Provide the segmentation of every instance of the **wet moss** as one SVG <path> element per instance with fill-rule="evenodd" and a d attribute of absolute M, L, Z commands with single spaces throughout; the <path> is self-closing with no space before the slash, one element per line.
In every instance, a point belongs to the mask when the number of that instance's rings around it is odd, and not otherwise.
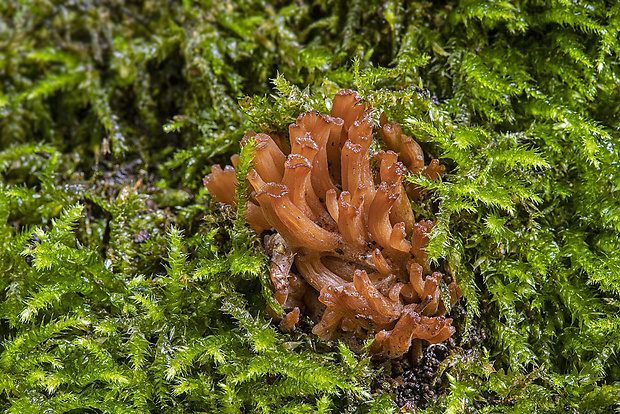
<path fill-rule="evenodd" d="M 430 412 L 608 412 L 616 408 L 620 389 L 620 297 L 619 112 L 618 19 L 620 8 L 615 2 L 402 1 L 110 1 L 2 2 L 0 13 L 0 410 L 8 412 L 389 412 L 410 401 Z M 341 345 L 323 343 L 303 333 L 283 335 L 265 319 L 264 307 L 271 295 L 259 238 L 241 225 L 236 212 L 216 207 L 200 182 L 213 163 L 227 164 L 246 130 L 282 132 L 301 110 L 324 110 L 338 88 L 355 87 L 376 109 L 385 112 L 449 168 L 442 183 L 409 177 L 430 192 L 418 215 L 436 220 L 428 253 L 457 278 L 465 294 L 457 337 L 447 356 L 428 349 L 423 363 L 392 373 Z M 371 387 L 372 378 L 384 379 L 390 386 Z"/>

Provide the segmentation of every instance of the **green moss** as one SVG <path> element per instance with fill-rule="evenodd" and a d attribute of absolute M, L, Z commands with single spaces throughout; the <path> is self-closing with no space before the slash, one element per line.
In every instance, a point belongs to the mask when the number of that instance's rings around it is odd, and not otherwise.
<path fill-rule="evenodd" d="M 332 96 L 342 87 L 356 88 L 379 112 L 383 110 L 449 168 L 440 182 L 408 177 L 432 193 L 417 213 L 437 220 L 428 250 L 436 261 L 448 260 L 464 292 L 467 315 L 458 336 L 466 338 L 473 326 L 481 325 L 487 337 L 473 352 L 455 352 L 441 366 L 451 385 L 427 412 L 611 412 L 620 401 L 620 212 L 619 53 L 620 7 L 613 2 L 481 1 L 412 2 L 392 1 L 207 1 L 131 2 L 108 0 L 101 2 L 5 2 L 0 5 L 0 383 L 0 410 L 8 412 L 397 412 L 392 396 L 369 387 L 378 370 L 365 356 L 355 356 L 343 345 L 325 344 L 305 334 L 283 335 L 265 317 L 265 304 L 271 300 L 265 262 L 257 237 L 242 225 L 241 211 L 215 206 L 200 181 L 213 163 L 227 164 L 246 130 L 282 132 L 301 110 L 326 110 Z M 242 152 L 242 170 L 251 164 L 250 144 Z"/>

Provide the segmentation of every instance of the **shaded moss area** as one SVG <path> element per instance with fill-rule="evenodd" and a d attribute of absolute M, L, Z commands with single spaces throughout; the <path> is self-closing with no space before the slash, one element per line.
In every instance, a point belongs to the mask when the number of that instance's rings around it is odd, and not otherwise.
<path fill-rule="evenodd" d="M 614 2 L 514 1 L 409 2 L 399 1 L 99 1 L 22 1 L 0 3 L 0 411 L 13 413 L 374 412 L 398 412 L 400 404 L 424 401 L 427 412 L 612 412 L 620 399 L 620 131 L 619 54 L 620 6 Z M 449 264 L 466 297 L 453 313 L 461 322 L 449 355 L 437 368 L 439 350 L 426 351 L 433 373 L 409 366 L 395 381 L 385 379 L 391 369 L 354 354 L 342 344 L 326 344 L 305 333 L 284 335 L 265 317 L 265 304 L 271 300 L 266 262 L 257 237 L 244 227 L 237 211 L 215 205 L 200 182 L 213 163 L 227 164 L 246 130 L 284 131 L 302 110 L 326 110 L 337 89 L 356 88 L 380 115 L 382 110 L 449 168 L 441 182 L 409 177 L 429 190 L 429 200 L 417 214 L 436 220 L 428 251 L 439 262 Z M 431 388 L 416 382 L 411 373 L 439 378 Z M 247 150 L 240 162 L 248 169 L 252 154 Z"/>

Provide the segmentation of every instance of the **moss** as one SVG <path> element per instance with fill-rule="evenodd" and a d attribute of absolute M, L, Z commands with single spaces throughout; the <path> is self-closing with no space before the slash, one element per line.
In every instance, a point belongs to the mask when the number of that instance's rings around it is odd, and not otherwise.
<path fill-rule="evenodd" d="M 200 181 L 214 162 L 225 164 L 246 130 L 282 131 L 301 110 L 325 109 L 338 88 L 354 87 L 378 110 L 383 110 L 449 168 L 441 183 L 409 177 L 432 192 L 419 213 L 437 220 L 428 253 L 438 261 L 448 262 L 464 290 L 466 315 L 458 335 L 466 342 L 480 324 L 487 337 L 472 350 L 455 351 L 441 364 L 441 395 L 426 412 L 608 412 L 617 408 L 620 391 L 620 256 L 619 147 L 618 38 L 620 6 L 612 2 L 475 1 L 413 2 L 391 1 L 177 1 L 29 2 L 25 0 L 0 4 L 0 360 L 0 410 L 8 412 L 396 412 L 393 389 L 373 390 L 370 383 L 380 368 L 339 344 L 325 344 L 305 334 L 285 335 L 269 324 L 264 311 L 270 292 L 257 238 L 241 225 L 235 211 L 215 207 Z"/>

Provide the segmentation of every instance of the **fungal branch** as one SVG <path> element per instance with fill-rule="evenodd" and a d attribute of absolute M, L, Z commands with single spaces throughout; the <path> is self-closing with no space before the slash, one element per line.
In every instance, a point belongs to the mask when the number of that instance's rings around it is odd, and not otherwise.
<path fill-rule="evenodd" d="M 249 131 L 242 141 L 242 147 L 251 139 L 255 146 L 254 166 L 246 176 L 251 192 L 245 211 L 246 222 L 260 234 L 264 234 L 264 247 L 271 259 L 271 276 L 277 300 L 286 312 L 279 317 L 281 329 L 293 330 L 303 314 L 315 322 L 312 332 L 325 340 L 340 339 L 360 343 L 370 335 L 375 335 L 370 351 L 377 355 L 394 358 L 405 354 L 414 343 L 419 348 L 422 340 L 437 344 L 447 339 L 456 331 L 450 318 L 445 317 L 447 307 L 440 294 L 440 284 L 446 282 L 450 306 L 462 295 L 453 278 L 432 270 L 424 250 L 433 222 L 429 220 L 416 221 L 410 202 L 421 198 L 420 188 L 403 183 L 403 177 L 408 171 L 436 179 L 445 171 L 435 158 L 425 165 L 422 148 L 410 137 L 404 134 L 397 123 L 389 122 L 383 113 L 376 130 L 386 149 L 370 154 L 374 125 L 369 108 L 353 90 L 342 90 L 335 97 L 330 115 L 309 112 L 301 114 L 295 123 L 290 125 L 288 138 Z M 232 156 L 233 167 L 214 165 L 211 173 L 204 178 L 204 184 L 219 203 L 234 204 L 238 156 Z M 373 157 L 378 168 L 373 170 Z"/>

